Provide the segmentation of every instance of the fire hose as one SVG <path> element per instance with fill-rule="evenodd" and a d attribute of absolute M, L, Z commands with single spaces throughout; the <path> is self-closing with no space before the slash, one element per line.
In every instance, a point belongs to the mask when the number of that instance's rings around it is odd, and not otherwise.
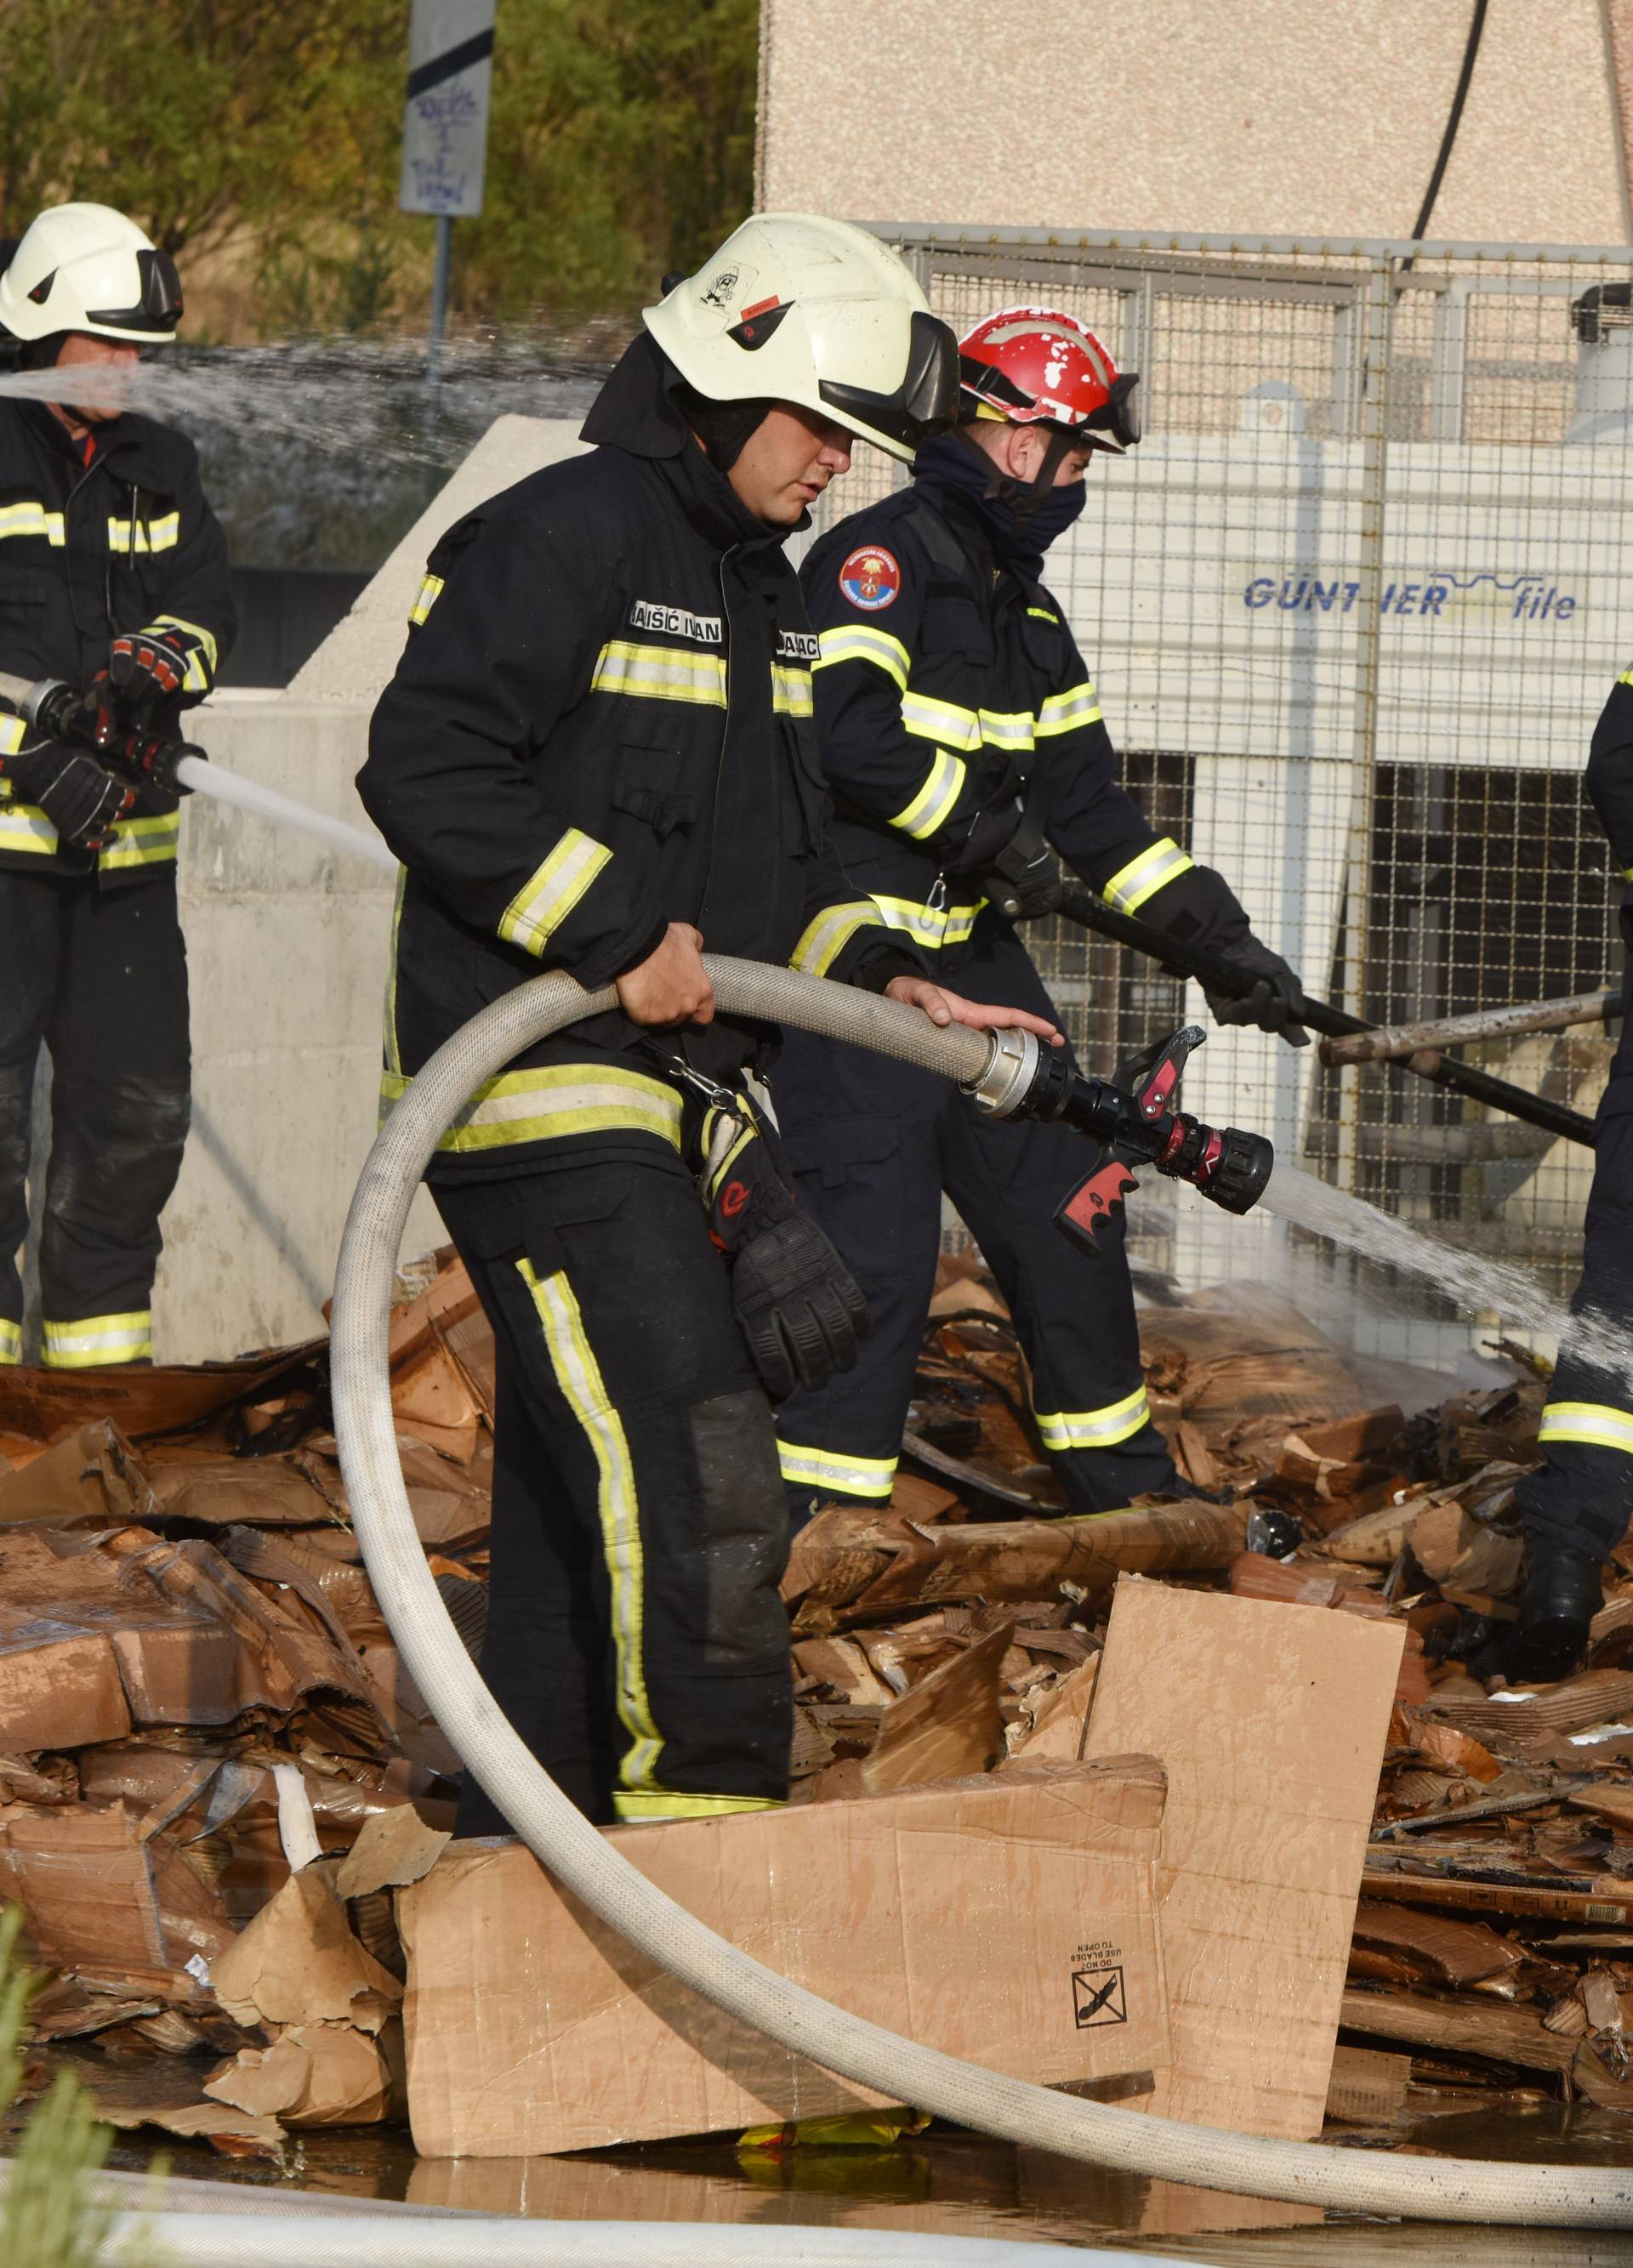
<path fill-rule="evenodd" d="M 84 749 L 140 792 L 157 790 L 164 794 L 196 792 L 326 842 L 329 846 L 395 873 L 398 863 L 380 837 L 211 762 L 203 748 L 175 738 L 133 729 L 110 735 L 100 722 L 96 708 L 68 685 L 54 679 L 33 681 L 0 672 L 0 708 L 22 717 L 46 737 Z"/>
<path fill-rule="evenodd" d="M 333 1321 L 332 1390 L 341 1462 L 366 1568 L 408 1670 L 460 1756 L 557 1881 L 674 1978 L 773 2041 L 876 2093 L 967 2127 L 1098 2166 L 1240 2194 L 1381 2215 L 1571 2228 L 1633 2227 L 1633 2176 L 1609 2169 L 1400 2157 L 1256 2138 L 1119 2110 L 989 2071 L 898 2036 L 790 1982 L 707 1928 L 640 1874 L 558 1790 L 506 1719 L 457 1636 L 432 1578 L 404 1490 L 389 1392 L 387 1344 L 395 1263 L 410 1206 L 439 1140 L 479 1086 L 530 1044 L 617 1004 L 613 987 L 589 995 L 565 974 L 545 974 L 489 1006 L 434 1054 L 395 1106 L 371 1151 L 353 1199 L 338 1261 Z M 1068 1094 L 1064 1070 L 1019 1035 L 938 1027 L 905 1005 L 760 964 L 708 957 L 717 1005 L 728 1013 L 792 1025 L 871 1049 L 946 1077 L 1003 1116 L 1024 1108 L 1043 1080 Z"/>

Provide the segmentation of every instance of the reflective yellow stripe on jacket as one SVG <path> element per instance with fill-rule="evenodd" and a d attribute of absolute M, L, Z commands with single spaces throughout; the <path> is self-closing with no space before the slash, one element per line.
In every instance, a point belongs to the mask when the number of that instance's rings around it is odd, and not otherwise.
<path fill-rule="evenodd" d="M 1171 881 L 1193 866 L 1193 862 L 1171 838 L 1164 837 L 1148 848 L 1115 873 L 1105 886 L 1101 895 L 1108 907 L 1131 916 Z"/>
<path fill-rule="evenodd" d="M 916 737 L 931 739 L 971 755 L 985 745 L 1009 754 L 1025 754 L 1033 748 L 1036 725 L 1031 711 L 998 712 L 975 710 L 913 690 L 905 691 L 900 710 L 904 729 Z"/>
<path fill-rule="evenodd" d="M 773 663 L 772 666 L 773 712 L 808 718 L 814 714 L 811 671 L 804 666 Z"/>
<path fill-rule="evenodd" d="M 43 538 L 54 548 L 64 548 L 66 541 L 65 518 L 61 511 L 48 511 L 41 503 L 35 501 L 19 501 L 8 505 L 0 505 L 0 540 L 10 538 Z"/>
<path fill-rule="evenodd" d="M 822 670 L 848 660 L 864 660 L 883 670 L 905 692 L 911 659 L 906 647 L 898 638 L 868 625 L 847 624 L 819 632 L 819 654 L 813 668 Z"/>
<path fill-rule="evenodd" d="M 917 841 L 930 838 L 945 824 L 958 799 L 967 777 L 967 768 L 962 759 L 939 748 L 929 771 L 914 797 L 889 823 Z"/>
<path fill-rule="evenodd" d="M 151 555 L 175 548 L 180 539 L 180 515 L 176 511 L 152 520 L 130 520 L 110 517 L 107 523 L 107 538 L 110 549 L 129 556 Z"/>
<path fill-rule="evenodd" d="M 441 1152 L 469 1154 L 543 1140 L 595 1134 L 634 1132 L 652 1135 L 681 1150 L 682 1103 L 678 1094 L 665 1083 L 609 1063 L 549 1066 L 504 1073 L 483 1084 L 437 1145 Z M 412 1082 L 400 1072 L 387 1071 L 381 1083 L 382 1111 L 398 1100 Z"/>
<path fill-rule="evenodd" d="M 1038 714 L 1036 729 L 1038 739 L 1056 735 L 1102 720 L 1103 714 L 1094 686 L 1086 680 L 1079 686 L 1046 697 Z"/>
<path fill-rule="evenodd" d="M 972 936 L 978 915 L 988 901 L 984 897 L 971 904 L 950 904 L 939 908 L 922 902 L 875 893 L 872 902 L 880 917 L 890 928 L 906 933 L 919 946 L 933 952 L 965 942 Z"/>
<path fill-rule="evenodd" d="M 536 956 L 543 954 L 550 937 L 578 904 L 613 855 L 607 847 L 580 829 L 569 828 L 506 909 L 499 925 L 499 937 Z"/>
<path fill-rule="evenodd" d="M 54 857 L 58 847 L 57 828 L 39 807 L 17 801 L 11 781 L 0 779 L 0 853 Z M 0 717 L 0 755 L 13 754 L 21 746 L 28 730 L 21 718 Z"/>
<path fill-rule="evenodd" d="M 0 1365 L 18 1365 L 21 1359 L 22 1336 L 20 1324 L 8 1318 L 0 1317 Z"/>
<path fill-rule="evenodd" d="M 877 926 L 880 918 L 875 900 L 865 899 L 842 902 L 824 908 L 807 926 L 790 957 L 788 966 L 800 973 L 818 977 L 824 976 L 855 934 L 864 927 Z"/>
<path fill-rule="evenodd" d="M 444 587 L 444 578 L 427 573 L 423 578 L 414 604 L 410 610 L 409 619 L 411 624 L 416 626 L 423 624 Z"/>
<path fill-rule="evenodd" d="M 1540 1446 L 1569 1443 L 1609 1448 L 1633 1455 L 1633 1413 L 1612 1406 L 1572 1402 L 1547 1404 L 1541 1412 L 1538 1437 Z"/>
<path fill-rule="evenodd" d="M 726 707 L 727 701 L 725 659 L 684 648 L 639 644 L 627 641 L 610 641 L 601 648 L 593 673 L 591 691 L 678 701 L 694 704 Z"/>
<path fill-rule="evenodd" d="M 178 812 L 115 821 L 112 841 L 99 853 L 98 866 L 100 872 L 117 872 L 173 862 L 178 855 L 181 814 Z"/>

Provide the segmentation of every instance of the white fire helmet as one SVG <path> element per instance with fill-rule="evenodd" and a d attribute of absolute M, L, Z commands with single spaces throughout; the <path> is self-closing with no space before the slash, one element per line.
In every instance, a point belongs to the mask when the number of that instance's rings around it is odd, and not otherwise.
<path fill-rule="evenodd" d="M 665 355 L 698 394 L 719 402 L 766 398 L 804 407 L 908 462 L 927 437 L 953 422 L 958 405 L 957 342 L 951 329 L 931 313 L 922 291 L 900 257 L 868 232 L 850 225 L 803 213 L 751 215 L 693 275 L 676 281 L 642 319 Z"/>
<path fill-rule="evenodd" d="M 174 261 L 136 224 L 107 205 L 75 202 L 46 209 L 30 225 L 0 279 L 0 326 L 15 339 L 27 342 L 70 331 L 151 346 L 172 342 L 183 309 L 181 284 Z"/>

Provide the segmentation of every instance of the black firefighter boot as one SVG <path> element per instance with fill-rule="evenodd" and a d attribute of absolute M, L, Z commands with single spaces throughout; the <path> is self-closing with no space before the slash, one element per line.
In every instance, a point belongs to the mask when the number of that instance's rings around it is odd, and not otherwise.
<path fill-rule="evenodd" d="M 1570 1547 L 1555 1545 L 1544 1555 L 1535 1552 L 1530 1557 L 1518 1623 L 1507 1651 L 1506 1675 L 1515 1683 L 1552 1683 L 1574 1674 L 1585 1664 L 1591 1621 L 1603 1604 L 1602 1563 L 1597 1557 Z"/>

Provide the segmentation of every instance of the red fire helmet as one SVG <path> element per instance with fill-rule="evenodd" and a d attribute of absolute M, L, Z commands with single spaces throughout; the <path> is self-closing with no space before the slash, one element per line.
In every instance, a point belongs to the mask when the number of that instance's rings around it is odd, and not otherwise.
<path fill-rule="evenodd" d="M 1133 396 L 1140 381 L 1136 373 L 1119 374 L 1109 353 L 1091 331 L 1068 313 L 1039 308 L 1014 306 L 983 318 L 960 340 L 960 373 L 966 413 L 1019 423 L 1039 423 L 1067 431 L 1094 446 L 1120 453 L 1138 441 L 1141 429 Z"/>

